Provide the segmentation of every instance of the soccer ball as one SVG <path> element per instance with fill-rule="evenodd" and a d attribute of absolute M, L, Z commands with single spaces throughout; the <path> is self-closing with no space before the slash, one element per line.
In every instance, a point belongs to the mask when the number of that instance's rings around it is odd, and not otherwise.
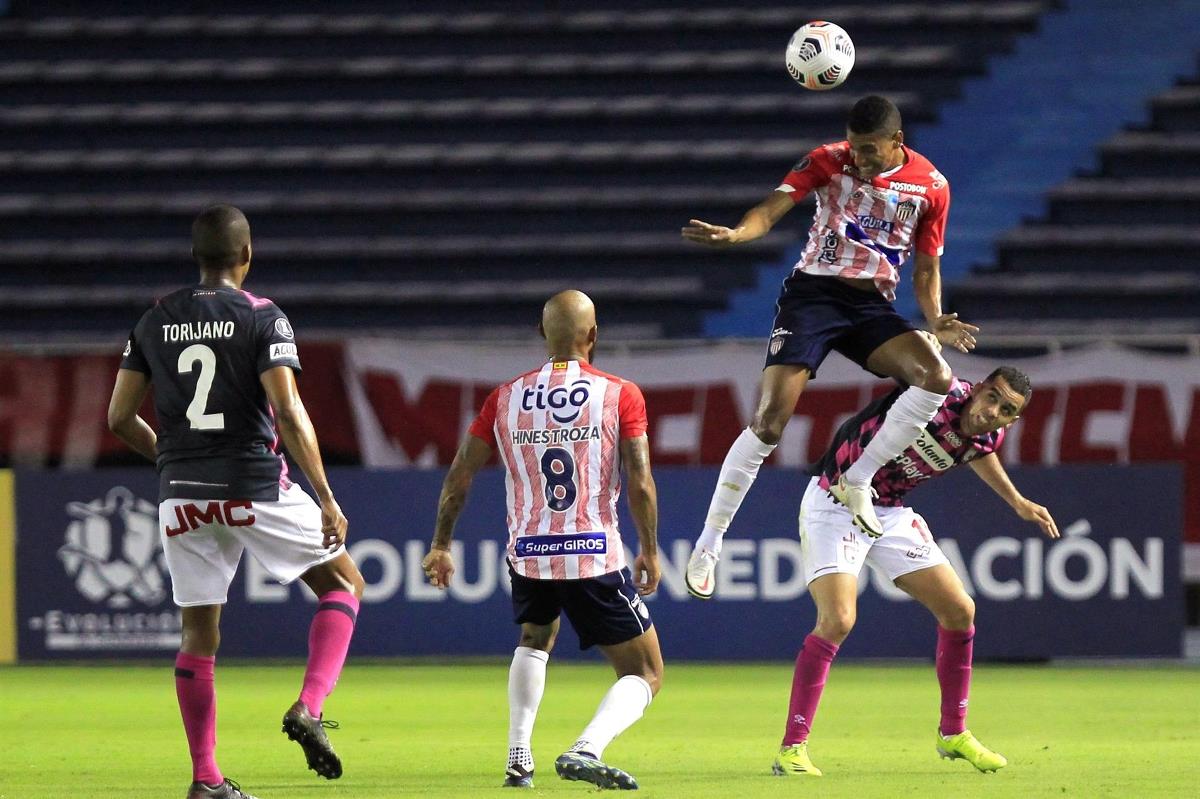
<path fill-rule="evenodd" d="M 833 89 L 843 83 L 853 68 L 855 56 L 853 42 L 845 30 L 833 23 L 822 21 L 813 21 L 801 27 L 792 35 L 785 52 L 785 63 L 790 76 L 805 88 L 818 91 Z"/>

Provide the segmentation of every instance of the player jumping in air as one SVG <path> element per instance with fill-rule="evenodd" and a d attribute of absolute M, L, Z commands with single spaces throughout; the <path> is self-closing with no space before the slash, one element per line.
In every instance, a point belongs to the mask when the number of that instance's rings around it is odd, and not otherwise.
<path fill-rule="evenodd" d="M 634 777 L 601 761 L 606 745 L 640 718 L 661 686 L 663 666 L 658 637 L 642 597 L 654 593 L 660 578 L 657 556 L 657 499 L 649 462 L 645 403 L 637 385 L 592 367 L 597 331 L 593 302 L 579 291 L 566 291 L 552 297 L 544 306 L 541 328 L 550 358 L 544 365 L 496 388 L 488 397 L 453 461 L 442 488 L 432 546 L 423 564 L 432 585 L 447 588 L 455 567 L 449 550 L 453 529 L 475 474 L 497 449 L 506 473 L 509 536 L 507 549 L 515 621 L 522 627 L 509 674 L 509 745 L 505 787 L 533 786 L 532 730 L 543 693 L 548 659 L 564 611 L 585 649 L 598 645 L 619 676 L 573 746 L 556 759 L 555 770 L 563 779 L 588 781 L 602 788 L 637 789 Z M 630 574 L 618 528 L 617 507 L 623 466 L 627 474 L 630 506 L 641 548 Z"/>
<path fill-rule="evenodd" d="M 200 268 L 200 283 L 169 294 L 143 315 L 128 340 L 108 411 L 109 426 L 128 446 L 158 464 L 160 531 L 176 604 L 182 608 L 182 643 L 175 665 L 177 697 L 194 767 L 187 799 L 252 799 L 222 773 L 215 759 L 216 711 L 214 676 L 221 609 L 244 549 L 282 584 L 301 578 L 319 599 L 310 629 L 308 662 L 299 698 L 283 715 L 283 731 L 302 746 L 309 768 L 329 779 L 339 778 L 343 768 L 325 733 L 321 707 L 343 668 L 365 583 L 344 545 L 348 524 L 326 479 L 315 433 L 297 390 L 294 373 L 301 368 L 290 321 L 274 303 L 241 290 L 251 261 L 250 229 L 244 214 L 229 205 L 206 209 L 192 224 L 192 252 Z M 320 505 L 288 479 L 287 462 L 277 449 L 280 438 L 316 491 Z M 137 412 L 152 383 L 159 426 L 157 436 Z"/>
<path fill-rule="evenodd" d="M 965 759 L 980 771 L 994 771 L 1006 765 L 1005 757 L 984 747 L 965 726 L 974 634 L 974 604 L 919 514 L 901 504 L 905 494 L 920 483 L 965 463 L 1022 518 L 1036 523 L 1049 538 L 1059 537 L 1057 526 L 1047 509 L 1023 497 L 1010 481 L 996 453 L 1008 429 L 1028 402 L 1031 392 L 1028 378 L 1016 369 L 1003 366 L 975 385 L 956 379 L 936 413 L 911 446 L 888 463 L 873 477 L 881 536 L 869 536 L 856 526 L 846 506 L 834 502 L 827 491 L 881 431 L 886 417 L 905 393 L 899 388 L 877 400 L 840 427 L 804 492 L 799 519 L 803 572 L 817 611 L 817 621 L 797 657 L 785 733 L 773 767 L 774 774 L 821 776 L 808 755 L 807 740 L 832 661 L 855 623 L 859 573 L 866 562 L 927 608 L 937 620 L 936 673 L 941 687 L 941 718 L 935 747 L 942 757 Z"/>
<path fill-rule="evenodd" d="M 884 97 L 869 96 L 858 101 L 847 116 L 847 140 L 817 148 L 800 160 L 767 199 L 748 211 L 735 229 L 693 220 L 681 231 L 684 239 L 712 246 L 734 245 L 760 238 L 810 192 L 816 192 L 817 206 L 805 251 L 782 286 L 760 387 L 761 397 L 750 426 L 733 444 L 723 463 L 702 531 L 689 561 L 685 581 L 691 594 L 708 600 L 715 590 L 714 574 L 724 535 L 766 457 L 774 450 L 807 384 L 832 349 L 874 373 L 898 379 L 908 387 L 891 407 L 872 443 L 828 490 L 851 511 L 856 525 L 874 537 L 882 532 L 871 502 L 870 481 L 878 469 L 904 451 L 943 404 L 951 385 L 952 372 L 935 348 L 892 306 L 901 266 L 915 249 L 914 283 L 919 306 L 938 341 L 966 352 L 974 347 L 976 328 L 942 312 L 939 268 L 949 201 L 948 182 L 925 157 L 905 146 L 898 108 Z"/>

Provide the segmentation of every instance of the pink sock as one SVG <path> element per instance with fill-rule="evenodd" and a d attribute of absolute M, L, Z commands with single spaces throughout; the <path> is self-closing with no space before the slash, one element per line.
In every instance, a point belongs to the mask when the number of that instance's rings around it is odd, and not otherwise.
<path fill-rule="evenodd" d="M 176 691 L 193 765 L 193 780 L 210 785 L 221 784 L 224 778 L 215 760 L 216 730 L 216 705 L 214 675 L 215 657 L 205 657 L 179 652 L 175 662 Z"/>
<path fill-rule="evenodd" d="M 840 647 L 813 634 L 809 634 L 796 660 L 787 723 L 782 745 L 790 746 L 807 740 L 811 727 L 832 662 Z"/>
<path fill-rule="evenodd" d="M 936 656 L 936 671 L 941 689 L 941 713 L 940 732 L 944 735 L 954 735 L 964 731 L 972 664 L 973 644 L 975 629 L 973 625 L 965 631 L 951 631 L 939 626 Z"/>
<path fill-rule="evenodd" d="M 354 594 L 342 591 L 329 591 L 321 597 L 310 628 L 309 639 L 309 655 L 302 690 L 299 698 L 307 707 L 314 717 L 320 717 L 324 700 L 332 691 L 344 664 L 360 604 Z"/>

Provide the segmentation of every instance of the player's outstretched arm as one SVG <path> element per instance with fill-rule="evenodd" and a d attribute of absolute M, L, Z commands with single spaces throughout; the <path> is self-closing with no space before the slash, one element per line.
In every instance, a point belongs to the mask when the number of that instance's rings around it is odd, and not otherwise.
<path fill-rule="evenodd" d="M 149 379 L 143 372 L 129 369 L 119 369 L 110 402 L 107 418 L 109 429 L 128 446 L 153 462 L 157 457 L 157 438 L 155 433 L 150 427 L 137 413 L 145 397 L 149 387 Z"/>
<path fill-rule="evenodd" d="M 1058 538 L 1060 534 L 1057 526 L 1048 509 L 1025 498 L 1011 482 L 998 456 L 994 452 L 969 462 L 974 472 L 1024 520 L 1036 523 L 1049 538 Z"/>
<path fill-rule="evenodd" d="M 430 550 L 423 560 L 423 568 L 431 584 L 442 589 L 447 588 L 454 569 L 453 559 L 449 551 L 455 524 L 465 502 L 471 485 L 476 474 L 492 456 L 492 448 L 477 436 L 468 434 L 460 447 L 444 480 L 439 502 L 434 535 Z"/>
<path fill-rule="evenodd" d="M 957 314 L 944 314 L 942 310 L 942 298 L 940 268 L 940 257 L 920 252 L 915 254 L 913 278 L 915 296 L 931 331 L 943 345 L 953 347 L 964 353 L 971 351 L 976 345 L 974 334 L 980 331 L 978 327 L 958 320 Z"/>
<path fill-rule="evenodd" d="M 640 552 L 634 563 L 634 582 L 640 595 L 649 595 L 655 591 L 661 577 L 658 556 L 657 526 L 658 517 L 656 488 L 650 468 L 648 439 L 646 435 L 621 439 L 620 447 L 621 460 L 626 472 L 627 496 L 630 509 L 639 538 Z"/>
<path fill-rule="evenodd" d="M 682 228 L 681 233 L 686 240 L 706 245 L 720 247 L 753 241 L 767 234 L 772 228 L 795 204 L 790 195 L 781 191 L 773 191 L 771 195 L 762 202 L 749 210 L 735 229 L 711 224 L 695 219 L 690 220 L 688 225 Z"/>
<path fill-rule="evenodd" d="M 348 527 L 348 522 L 335 499 L 326 477 L 315 431 L 298 392 L 292 367 L 279 366 L 261 372 L 260 379 L 273 410 L 279 435 L 285 447 L 313 487 L 322 511 L 322 528 L 325 548 L 334 549 L 344 542 Z"/>

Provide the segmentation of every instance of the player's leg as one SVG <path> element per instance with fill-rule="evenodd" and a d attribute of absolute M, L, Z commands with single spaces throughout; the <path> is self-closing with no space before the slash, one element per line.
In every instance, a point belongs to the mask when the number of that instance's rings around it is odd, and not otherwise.
<path fill-rule="evenodd" d="M 532 787 L 535 765 L 531 748 L 532 733 L 544 691 L 549 655 L 556 641 L 562 608 L 556 581 L 532 579 L 519 574 L 510 565 L 509 572 L 514 620 L 521 627 L 520 637 L 510 666 L 508 688 L 510 719 L 504 787 Z"/>
<path fill-rule="evenodd" d="M 807 751 L 807 742 L 833 660 L 856 620 L 858 575 L 872 547 L 872 541 L 856 527 L 847 509 L 835 503 L 821 487 L 817 478 L 813 478 L 806 489 L 799 514 L 799 531 L 802 549 L 802 569 L 817 610 L 817 620 L 813 630 L 806 638 L 796 660 L 784 736 L 772 772 L 781 776 L 820 776 L 821 772 L 812 764 Z"/>
<path fill-rule="evenodd" d="M 941 714 L 937 744 L 938 751 L 944 757 L 965 759 L 981 771 L 994 771 L 1008 764 L 1003 756 L 984 747 L 965 726 L 972 666 L 975 606 L 958 576 L 949 565 L 944 563 L 896 577 L 895 584 L 931 611 L 938 623 L 938 638 L 935 662 L 936 672 L 941 690 Z"/>
<path fill-rule="evenodd" d="M 181 608 L 182 626 L 181 646 L 175 661 L 176 695 L 193 765 L 193 775 L 187 799 L 251 799 L 223 775 L 216 761 L 216 716 L 215 661 L 220 642 L 219 625 L 222 607 L 244 548 L 221 524 L 209 523 L 185 530 L 178 523 L 189 511 L 185 506 L 195 505 L 193 519 L 210 510 L 208 500 L 169 499 L 160 504 L 160 528 L 165 558 L 171 578 L 174 602 Z M 168 529 L 181 531 L 166 535 Z"/>
<path fill-rule="evenodd" d="M 508 755 L 504 787 L 533 787 L 534 762 L 531 749 L 531 740 L 537 714 L 544 692 L 548 660 L 556 639 L 560 623 L 557 614 L 549 624 L 522 623 L 519 641 L 510 666 L 508 681 L 509 718 Z"/>
<path fill-rule="evenodd" d="M 857 461 L 844 472 L 837 486 L 831 487 L 831 491 L 838 500 L 846 504 L 870 534 L 879 535 L 881 529 L 871 501 L 870 482 L 876 472 L 884 465 L 904 452 L 933 418 L 945 400 L 952 381 L 952 371 L 931 343 L 897 315 L 880 317 L 864 325 L 851 346 L 851 357 L 864 362 L 854 352 L 860 355 L 869 348 L 864 364 L 870 371 L 902 381 L 909 386 L 889 409 L 884 421 Z"/>
<path fill-rule="evenodd" d="M 618 678 L 602 699 L 595 714 L 570 749 L 556 760 L 556 772 L 565 779 L 588 781 L 602 788 L 637 789 L 637 780 L 622 770 L 608 765 L 602 760 L 606 747 L 619 735 L 641 718 L 662 684 L 663 662 L 659 640 L 647 607 L 634 588 L 628 568 L 598 577 L 562 585 L 563 608 L 579 637 L 582 650 L 597 645 L 613 667 Z"/>
<path fill-rule="evenodd" d="M 750 426 L 741 433 L 728 452 L 722 465 L 706 517 L 704 527 L 688 563 L 685 579 L 689 592 L 701 599 L 710 598 L 715 590 L 715 568 L 726 531 L 753 483 L 764 460 L 775 448 L 810 377 L 809 368 L 802 365 L 776 364 L 767 366 L 760 382 L 760 399 Z"/>

